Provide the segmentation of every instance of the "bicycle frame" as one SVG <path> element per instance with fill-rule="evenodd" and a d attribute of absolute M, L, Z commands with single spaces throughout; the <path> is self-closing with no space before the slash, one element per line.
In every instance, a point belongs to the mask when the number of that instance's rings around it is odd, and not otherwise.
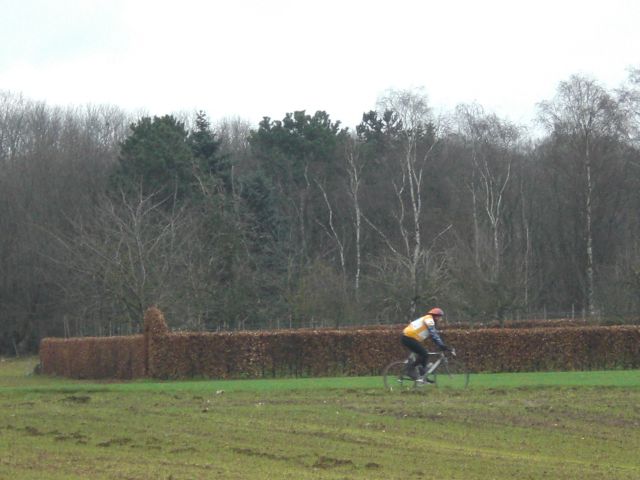
<path fill-rule="evenodd" d="M 428 352 L 428 361 L 426 371 L 424 374 L 417 378 L 410 372 L 408 367 L 414 364 L 417 357 L 416 353 L 411 353 L 403 360 L 398 360 L 390 362 L 383 370 L 383 379 L 385 386 L 388 390 L 398 390 L 409 389 L 428 384 L 435 384 L 446 389 L 450 387 L 457 388 L 466 388 L 469 381 L 469 373 L 462 361 L 456 358 L 454 350 L 453 353 L 454 357 L 449 358 L 445 352 Z"/>
<path fill-rule="evenodd" d="M 428 375 L 433 373 L 440 365 L 443 361 L 446 364 L 448 360 L 444 352 L 428 352 L 428 356 L 436 356 L 439 358 L 432 362 L 427 362 L 428 369 L 423 376 L 424 378 Z M 408 357 L 405 361 L 405 363 L 413 363 L 418 356 L 413 352 L 411 352 Z"/>

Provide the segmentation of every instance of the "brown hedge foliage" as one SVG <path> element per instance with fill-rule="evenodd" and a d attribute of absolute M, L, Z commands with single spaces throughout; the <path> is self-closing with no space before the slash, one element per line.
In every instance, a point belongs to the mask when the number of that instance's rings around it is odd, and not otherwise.
<path fill-rule="evenodd" d="M 397 333 L 379 332 L 358 335 L 356 331 L 317 330 L 301 332 L 293 331 L 218 333 L 181 333 L 158 336 L 153 342 L 154 348 L 149 363 L 151 375 L 160 378 L 186 378 L 197 376 L 211 378 L 350 375 L 378 374 L 381 365 L 402 354 Z"/>
<path fill-rule="evenodd" d="M 144 334 L 144 347 L 145 371 L 148 376 L 154 377 L 158 377 L 162 376 L 162 372 L 157 372 L 154 370 L 156 362 L 155 358 L 160 350 L 156 345 L 156 341 L 170 332 L 163 314 L 156 306 L 151 306 L 145 311 L 143 328 Z"/>
<path fill-rule="evenodd" d="M 65 339 L 47 338 L 42 340 L 39 353 L 42 373 L 81 379 L 128 379 L 139 378 L 148 376 L 148 360 L 150 356 L 150 345 L 157 336 L 168 333 L 168 328 L 162 312 L 155 307 L 151 307 L 145 312 L 144 335 L 140 335 L 116 337 L 90 337 Z"/>
<path fill-rule="evenodd" d="M 158 342 L 159 351 L 154 357 L 154 375 L 160 378 L 187 378 L 195 375 L 214 378 L 295 376 L 360 375 L 377 375 L 389 361 L 407 355 L 399 341 L 401 331 L 400 327 L 385 329 L 314 330 L 296 331 L 217 333 L 185 333 L 164 335 Z M 572 327 L 467 330 L 453 329 L 443 333 L 448 343 L 454 346 L 472 371 L 503 372 L 559 370 L 581 370 L 640 367 L 640 327 L 630 326 L 576 328 Z"/>
<path fill-rule="evenodd" d="M 40 361 L 42 373 L 80 379 L 132 379 L 146 376 L 144 352 L 144 335 L 117 337 L 92 337 L 65 339 L 49 338 L 43 339 L 40 345 Z"/>
<path fill-rule="evenodd" d="M 603 327 L 568 327 L 517 329 L 456 330 L 448 333 L 447 340 L 458 348 L 468 365 L 473 371 L 496 372 L 609 369 L 618 368 L 640 368 L 640 326 L 619 326 Z"/>
<path fill-rule="evenodd" d="M 151 306 L 145 311 L 144 318 L 144 335 L 156 336 L 164 334 L 169 332 L 167 324 L 163 314 L 156 306 Z"/>
<path fill-rule="evenodd" d="M 144 336 L 68 339 L 44 339 L 41 345 L 42 372 L 79 378 L 114 378 L 125 379 L 146 376 L 157 378 L 250 378 L 292 376 L 376 375 L 392 360 L 405 357 L 407 353 L 399 342 L 404 325 L 352 328 L 337 330 L 326 329 L 284 330 L 272 332 L 170 333 L 161 311 L 152 306 L 145 314 Z M 454 347 L 473 372 L 501 372 L 627 368 L 640 368 L 640 326 L 581 326 L 571 325 L 542 328 L 449 328 L 443 331 L 444 340 Z"/>

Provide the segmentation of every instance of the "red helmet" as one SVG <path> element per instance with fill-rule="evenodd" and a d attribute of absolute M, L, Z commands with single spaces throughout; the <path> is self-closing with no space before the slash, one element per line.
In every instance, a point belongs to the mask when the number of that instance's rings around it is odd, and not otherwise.
<path fill-rule="evenodd" d="M 432 308 L 428 313 L 428 315 L 435 316 L 444 316 L 444 314 L 443 310 L 437 307 L 436 308 Z"/>

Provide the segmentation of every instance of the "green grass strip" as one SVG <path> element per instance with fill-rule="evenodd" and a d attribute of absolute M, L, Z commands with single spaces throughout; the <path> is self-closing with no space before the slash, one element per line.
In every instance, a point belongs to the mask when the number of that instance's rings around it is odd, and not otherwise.
<path fill-rule="evenodd" d="M 12 386 L 4 386 L 0 377 L 0 392 L 73 392 L 77 391 L 90 392 L 143 392 L 166 391 L 178 392 L 243 391 L 257 391 L 340 389 L 372 389 L 383 388 L 381 376 L 372 377 L 347 377 L 295 378 L 234 380 L 193 380 L 171 381 L 141 380 L 126 382 L 112 383 L 89 381 L 70 381 L 66 379 L 54 379 L 45 377 L 42 384 Z M 614 371 L 566 372 L 499 373 L 471 374 L 469 388 L 511 388 L 557 386 L 573 387 L 588 386 L 640 388 L 640 371 L 636 370 Z M 13 380 L 9 385 L 16 385 Z"/>

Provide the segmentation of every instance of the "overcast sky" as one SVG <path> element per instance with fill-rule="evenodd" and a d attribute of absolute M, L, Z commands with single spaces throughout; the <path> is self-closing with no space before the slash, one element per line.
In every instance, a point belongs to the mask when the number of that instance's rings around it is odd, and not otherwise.
<path fill-rule="evenodd" d="M 240 117 L 256 124 L 264 115 L 278 120 L 294 110 L 325 111 L 348 127 L 359 123 L 362 113 L 375 107 L 376 100 L 386 89 L 424 88 L 435 110 L 449 110 L 459 103 L 477 102 L 486 109 L 518 123 L 530 123 L 539 101 L 552 99 L 559 83 L 573 74 L 589 75 L 608 88 L 615 88 L 627 78 L 629 66 L 640 67 L 640 2 L 636 0 L 386 0 L 233 0 L 223 1 L 190 0 L 0 0 L 0 88 L 54 105 L 112 104 L 135 113 L 158 115 L 204 109 L 213 121 L 225 117 Z"/>

